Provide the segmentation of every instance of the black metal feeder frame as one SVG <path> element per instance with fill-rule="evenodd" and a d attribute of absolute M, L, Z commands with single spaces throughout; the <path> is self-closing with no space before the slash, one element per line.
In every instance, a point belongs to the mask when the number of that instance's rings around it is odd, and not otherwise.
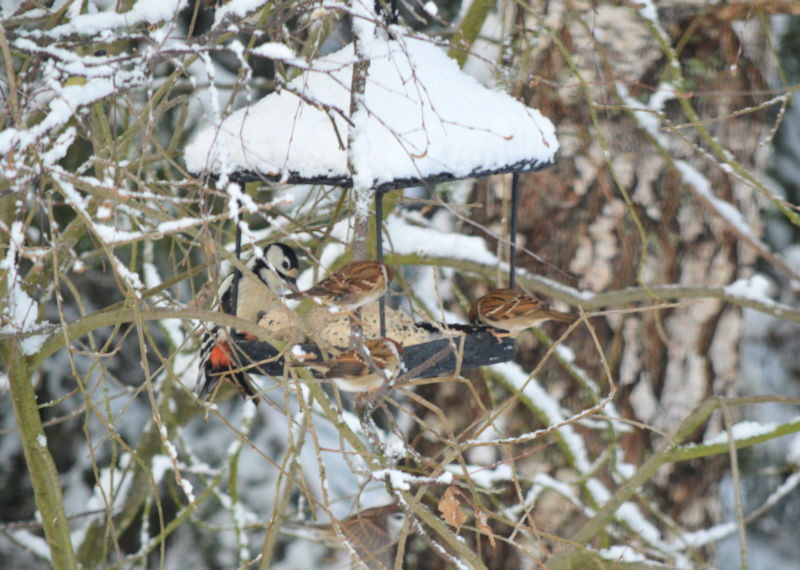
<path fill-rule="evenodd" d="M 432 333 L 442 330 L 441 338 L 404 347 L 403 362 L 405 372 L 402 379 L 431 378 L 456 375 L 462 371 L 512 360 L 515 352 L 515 340 L 507 336 L 498 338 L 491 327 L 454 324 L 415 323 L 416 328 Z M 467 176 L 459 176 L 446 172 L 415 178 L 398 179 L 375 186 L 376 247 L 378 260 L 383 260 L 383 196 L 389 191 L 418 185 L 433 185 L 440 182 L 469 178 L 479 178 L 497 174 L 512 173 L 512 184 L 508 286 L 513 289 L 515 282 L 516 233 L 517 227 L 519 173 L 542 170 L 552 165 L 552 161 L 542 162 L 536 158 L 492 169 L 477 168 Z M 285 362 L 280 351 L 269 343 L 244 339 L 243 335 L 233 335 L 240 358 L 250 363 L 246 368 L 251 372 L 280 377 L 284 372 Z M 353 181 L 349 176 L 311 177 L 292 172 L 274 175 L 248 170 L 239 170 L 228 174 L 230 180 L 241 184 L 256 181 L 279 181 L 284 184 L 329 185 L 352 189 Z M 391 23 L 396 23 L 397 16 L 396 0 L 391 0 L 389 15 L 382 2 L 378 0 L 375 8 Z M 380 332 L 383 337 L 386 333 L 384 298 L 380 299 Z M 299 344 L 304 353 L 321 357 L 319 348 L 312 344 Z M 240 212 L 236 230 L 236 257 L 240 258 L 241 243 Z M 236 308 L 238 279 L 233 278 L 234 315 Z M 240 275 L 239 269 L 235 269 L 235 275 Z M 212 172 L 210 178 L 217 178 Z"/>
<path fill-rule="evenodd" d="M 449 323 L 445 325 L 421 322 L 414 325 L 427 333 L 442 330 L 442 338 L 404 347 L 403 359 L 405 380 L 450 376 L 472 369 L 512 360 L 515 352 L 515 340 L 507 336 L 499 338 L 492 333 L 491 327 Z M 234 339 L 241 359 L 252 364 L 247 367 L 250 372 L 276 376 L 283 375 L 285 362 L 280 350 L 266 342 L 249 340 L 237 335 Z M 508 287 L 514 288 L 517 219 L 518 215 L 518 182 L 520 172 L 540 170 L 551 165 L 526 163 L 521 169 L 519 165 L 497 170 L 477 172 L 469 178 L 512 172 L 511 228 Z M 383 195 L 391 190 L 431 183 L 430 177 L 425 180 L 404 179 L 381 185 L 375 191 L 376 245 L 378 259 L 383 261 Z M 299 184 L 333 184 L 346 188 L 352 187 L 352 181 L 348 179 L 327 180 L 305 179 L 297 175 L 291 175 L 290 181 Z M 273 177 L 258 173 L 241 171 L 229 175 L 232 181 L 242 183 L 265 180 Z M 321 356 L 319 348 L 313 344 L 300 344 L 299 348 L 305 353 Z M 380 333 L 385 336 L 385 311 L 383 297 L 380 302 Z M 240 258 L 241 240 L 241 231 L 237 220 L 236 237 L 236 255 Z M 443 173 L 433 181 L 456 180 L 454 176 Z M 235 303 L 237 297 L 235 288 L 232 297 Z M 236 287 L 238 279 L 234 279 L 232 286 Z M 451 333 L 445 336 L 444 329 Z"/>

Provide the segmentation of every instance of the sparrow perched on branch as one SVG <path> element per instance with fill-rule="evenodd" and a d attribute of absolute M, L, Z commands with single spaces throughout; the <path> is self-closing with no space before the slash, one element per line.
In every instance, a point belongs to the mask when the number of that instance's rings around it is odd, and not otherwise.
<path fill-rule="evenodd" d="M 248 274 L 243 275 L 235 272 L 224 279 L 219 290 L 219 308 L 223 313 L 234 314 L 233 291 L 234 283 L 238 283 L 235 316 L 256 323 L 266 308 L 282 303 L 279 296 L 285 287 L 296 288 L 295 282 L 299 269 L 298 261 L 293 249 L 282 243 L 274 243 L 267 246 L 247 262 Z M 201 345 L 197 389 L 201 398 L 205 398 L 216 389 L 221 380 L 226 380 L 234 384 L 246 398 L 250 396 L 257 405 L 260 400 L 246 372 L 241 369 L 243 363 L 234 351 L 236 347 L 233 338 L 240 333 L 213 324 L 204 335 Z"/>
<path fill-rule="evenodd" d="M 351 392 L 368 392 L 379 388 L 386 382 L 394 379 L 401 373 L 403 366 L 402 360 L 403 346 L 393 339 L 384 337 L 365 341 L 363 345 L 363 353 L 356 348 L 350 349 L 331 359 L 314 362 L 302 362 L 292 363 L 294 367 L 300 366 L 322 371 L 324 379 L 334 382 L 340 390 Z"/>
<path fill-rule="evenodd" d="M 342 548 L 341 537 L 345 538 L 355 553 L 351 552 L 354 566 L 364 565 L 371 570 L 394 568 L 395 556 L 394 547 L 398 540 L 406 517 L 405 513 L 394 503 L 383 506 L 367 509 L 332 524 L 315 524 L 288 522 L 284 524 L 284 529 L 296 534 L 303 535 L 310 539 L 322 541 L 332 547 Z"/>
<path fill-rule="evenodd" d="M 387 264 L 377 261 L 356 261 L 348 264 L 319 283 L 307 290 L 286 295 L 286 299 L 300 299 L 308 296 L 317 303 L 328 305 L 333 309 L 342 312 L 352 311 L 368 303 L 379 299 L 386 291 L 393 276 L 393 271 Z"/>
<path fill-rule="evenodd" d="M 516 337 L 520 331 L 549 320 L 555 320 L 565 322 L 572 322 L 577 318 L 573 315 L 551 309 L 545 302 L 531 295 L 519 294 L 509 289 L 496 289 L 474 301 L 469 313 L 470 322 L 477 325 L 485 325 L 510 332 L 512 338 Z"/>

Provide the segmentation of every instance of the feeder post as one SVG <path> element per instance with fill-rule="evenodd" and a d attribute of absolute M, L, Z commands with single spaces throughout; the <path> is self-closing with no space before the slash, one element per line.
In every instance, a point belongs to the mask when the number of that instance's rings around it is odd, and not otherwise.
<path fill-rule="evenodd" d="M 383 210 L 383 198 L 384 190 L 377 188 L 375 194 L 376 244 L 376 253 L 378 261 L 383 261 L 383 245 L 382 232 Z M 386 337 L 385 304 L 385 294 L 379 298 L 379 319 L 380 333 L 381 337 Z"/>
<path fill-rule="evenodd" d="M 236 317 L 238 309 L 238 294 L 239 282 L 242 274 L 237 265 L 234 269 L 233 279 L 231 284 L 232 304 L 232 314 Z M 241 260 L 241 245 L 242 237 L 241 226 L 242 220 L 241 203 L 237 200 L 237 205 L 239 205 L 239 209 L 235 222 L 236 226 L 235 231 L 235 253 L 237 260 Z"/>
<path fill-rule="evenodd" d="M 518 213 L 519 191 L 519 174 L 515 171 L 512 176 L 511 218 L 510 223 L 509 267 L 508 288 L 513 290 L 515 283 L 516 253 L 516 240 Z"/>

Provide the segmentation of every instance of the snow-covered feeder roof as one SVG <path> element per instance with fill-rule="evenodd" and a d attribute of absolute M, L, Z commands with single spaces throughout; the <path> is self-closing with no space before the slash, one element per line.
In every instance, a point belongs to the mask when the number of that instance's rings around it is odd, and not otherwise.
<path fill-rule="evenodd" d="M 442 49 L 425 38 L 400 37 L 390 40 L 376 38 L 360 48 L 370 59 L 363 112 L 351 118 L 356 130 L 352 153 L 359 186 L 384 189 L 499 173 L 537 170 L 552 165 L 558 145 L 553 124 L 537 110 L 527 106 L 504 93 L 487 89 L 462 71 Z M 304 70 L 282 89 L 226 117 L 221 124 L 204 127 L 184 151 L 188 171 L 197 174 L 228 174 L 231 179 L 242 181 L 268 179 L 291 183 L 315 183 L 352 186 L 347 164 L 348 121 L 354 52 L 352 44 L 314 61 L 286 60 Z"/>

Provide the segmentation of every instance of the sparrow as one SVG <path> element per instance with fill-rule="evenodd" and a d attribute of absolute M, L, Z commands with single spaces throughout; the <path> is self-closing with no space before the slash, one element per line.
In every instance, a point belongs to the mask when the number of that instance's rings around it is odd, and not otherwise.
<path fill-rule="evenodd" d="M 334 382 L 340 390 L 350 392 L 369 392 L 382 386 L 385 382 L 393 380 L 399 375 L 403 368 L 402 358 L 403 348 L 397 341 L 386 337 L 364 341 L 363 353 L 354 347 L 331 359 L 314 362 L 296 362 L 291 365 L 295 367 L 300 366 L 322 371 L 324 379 Z"/>
<path fill-rule="evenodd" d="M 385 293 L 393 276 L 393 271 L 387 264 L 377 261 L 356 261 L 348 264 L 319 283 L 309 289 L 287 295 L 286 299 L 300 299 L 308 296 L 317 303 L 327 305 L 336 311 L 345 312 L 353 311 L 363 305 L 378 299 Z"/>
<path fill-rule="evenodd" d="M 284 528 L 290 528 L 300 534 L 304 531 L 308 538 L 322 541 L 333 547 L 342 547 L 340 535 L 345 538 L 354 551 L 352 563 L 357 568 L 359 562 L 371 570 L 394 568 L 395 556 L 394 547 L 398 540 L 407 516 L 395 503 L 363 510 L 333 524 L 285 523 Z"/>
<path fill-rule="evenodd" d="M 219 290 L 219 311 L 230 314 L 234 314 L 233 285 L 238 282 L 235 313 L 237 317 L 256 323 L 267 308 L 281 303 L 279 296 L 285 287 L 296 288 L 296 278 L 300 267 L 294 250 L 288 245 L 276 242 L 268 245 L 249 260 L 247 266 L 250 274 L 245 275 L 235 272 L 224 279 Z M 203 336 L 200 352 L 200 362 L 196 390 L 201 398 L 205 398 L 216 390 L 221 380 L 229 381 L 237 387 L 245 398 L 251 398 L 256 405 L 261 401 L 248 376 L 241 368 L 242 364 L 235 350 L 234 337 L 239 336 L 251 340 L 251 335 L 243 335 L 215 324 Z"/>
<path fill-rule="evenodd" d="M 516 337 L 520 331 L 549 320 L 555 320 L 565 322 L 573 322 L 576 316 L 551 309 L 545 302 L 531 295 L 519 294 L 509 289 L 496 289 L 474 301 L 469 313 L 469 319 L 472 324 L 479 325 L 484 325 L 510 332 L 512 338 Z"/>

